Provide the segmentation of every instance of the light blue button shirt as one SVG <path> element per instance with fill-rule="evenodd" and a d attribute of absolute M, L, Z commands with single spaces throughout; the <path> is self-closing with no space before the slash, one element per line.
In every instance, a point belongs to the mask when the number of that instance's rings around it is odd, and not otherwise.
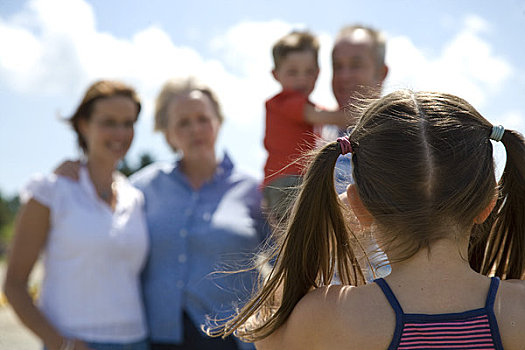
<path fill-rule="evenodd" d="M 367 253 L 371 266 L 365 264 L 362 268 L 364 269 L 365 278 L 368 282 L 372 282 L 376 278 L 385 277 L 391 273 L 391 266 L 387 263 L 388 259 L 383 251 L 381 251 L 373 238 L 367 247 Z M 347 188 L 350 184 L 354 184 L 354 180 L 352 174 L 353 169 L 352 164 L 352 154 L 340 155 L 336 163 L 334 170 L 334 180 L 336 191 L 339 194 L 346 192 Z M 372 272 L 372 267 L 375 272 Z"/>
<path fill-rule="evenodd" d="M 219 270 L 237 270 L 247 266 L 268 231 L 260 210 L 261 196 L 255 179 L 236 170 L 228 156 L 224 155 L 213 179 L 206 183 L 198 190 L 194 190 L 181 170 L 179 160 L 173 164 L 152 164 L 131 177 L 132 183 L 144 193 L 146 216 L 150 238 L 151 253 L 143 273 L 143 288 L 148 324 L 152 341 L 177 343 L 183 340 L 183 310 L 187 313 L 198 328 L 205 323 L 207 316 L 219 319 L 232 315 L 234 307 L 247 300 L 252 289 L 255 274 L 251 273 L 225 274 L 213 274 Z"/>
<path fill-rule="evenodd" d="M 337 193 L 340 194 L 346 192 L 348 186 L 354 183 L 352 172 L 352 162 L 351 160 L 352 154 L 348 154 L 344 155 L 340 155 L 337 160 L 334 170 L 334 181 Z"/>

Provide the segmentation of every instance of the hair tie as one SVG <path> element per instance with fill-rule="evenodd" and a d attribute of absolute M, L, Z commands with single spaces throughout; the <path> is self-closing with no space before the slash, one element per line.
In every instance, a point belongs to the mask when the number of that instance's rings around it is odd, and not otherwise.
<path fill-rule="evenodd" d="M 353 153 L 352 146 L 348 137 L 339 137 L 337 140 L 338 144 L 339 143 L 341 150 L 341 154 L 344 155 L 348 153 Z"/>
<path fill-rule="evenodd" d="M 497 142 L 501 141 L 502 138 L 505 131 L 504 127 L 500 125 L 496 126 L 493 126 L 492 129 L 491 133 L 489 137 L 491 139 Z"/>

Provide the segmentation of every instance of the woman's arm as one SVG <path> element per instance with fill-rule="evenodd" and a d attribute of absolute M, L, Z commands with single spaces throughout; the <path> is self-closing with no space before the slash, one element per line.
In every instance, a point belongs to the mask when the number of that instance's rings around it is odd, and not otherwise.
<path fill-rule="evenodd" d="M 9 302 L 22 322 L 41 339 L 49 350 L 61 349 L 65 340 L 61 335 L 48 321 L 34 304 L 27 287 L 29 276 L 41 251 L 45 244 L 50 226 L 50 210 L 46 206 L 31 198 L 21 209 L 17 218 L 14 235 L 4 285 L 4 292 Z"/>

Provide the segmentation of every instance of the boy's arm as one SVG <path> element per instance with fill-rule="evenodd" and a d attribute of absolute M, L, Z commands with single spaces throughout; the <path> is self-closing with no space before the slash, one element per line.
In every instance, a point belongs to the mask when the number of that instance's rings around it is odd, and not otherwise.
<path fill-rule="evenodd" d="M 346 127 L 355 123 L 356 122 L 356 118 L 348 113 L 345 113 L 343 110 L 331 111 L 322 110 L 308 103 L 304 106 L 304 118 L 307 123 L 315 125 L 322 124 L 329 124 L 336 125 L 340 127 Z"/>

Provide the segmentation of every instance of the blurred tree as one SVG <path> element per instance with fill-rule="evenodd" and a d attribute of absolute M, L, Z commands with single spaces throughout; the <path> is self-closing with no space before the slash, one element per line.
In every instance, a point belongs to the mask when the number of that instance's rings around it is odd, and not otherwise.
<path fill-rule="evenodd" d="M 124 158 L 120 163 L 118 169 L 121 173 L 128 177 L 134 172 L 133 170 L 129 165 L 127 161 L 128 160 Z"/>
<path fill-rule="evenodd" d="M 139 166 L 137 170 L 137 171 L 154 162 L 155 160 L 148 152 L 144 153 L 140 156 Z"/>
<path fill-rule="evenodd" d="M 12 235 L 12 233 L 15 217 L 20 205 L 19 197 L 15 196 L 11 198 L 5 198 L 0 192 L 0 258 L 4 255 Z"/>
<path fill-rule="evenodd" d="M 135 167 L 130 166 L 126 158 L 123 159 L 119 166 L 119 171 L 125 175 L 129 177 L 132 174 L 155 161 L 152 155 L 147 152 L 140 154 L 140 156 L 139 161 L 137 166 Z"/>

